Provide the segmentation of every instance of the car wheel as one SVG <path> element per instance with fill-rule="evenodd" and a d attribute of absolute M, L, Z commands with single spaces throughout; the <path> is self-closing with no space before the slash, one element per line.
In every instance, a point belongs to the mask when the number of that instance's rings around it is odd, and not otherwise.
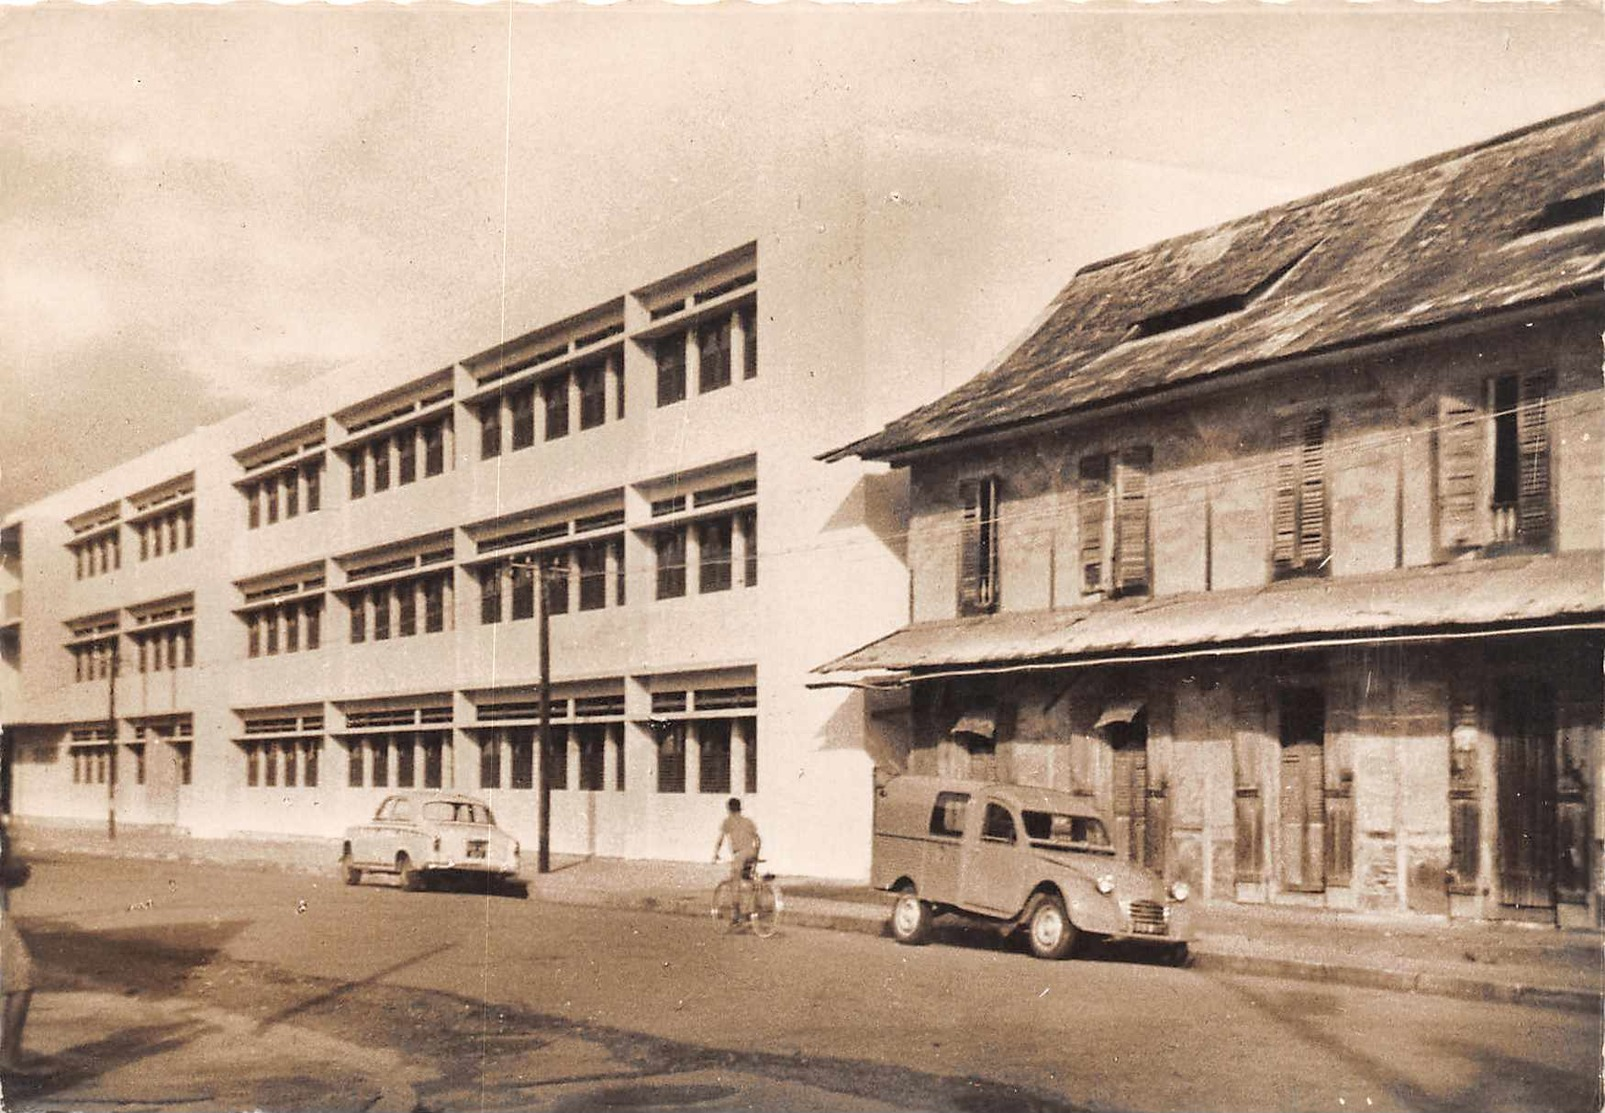
<path fill-rule="evenodd" d="M 362 878 L 362 870 L 354 864 L 350 848 L 348 845 L 344 850 L 340 862 L 340 869 L 345 885 L 354 886 L 359 884 Z"/>
<path fill-rule="evenodd" d="M 1027 917 L 1028 940 L 1032 953 L 1040 958 L 1054 960 L 1066 958 L 1071 952 L 1076 940 L 1076 930 L 1070 921 L 1063 902 L 1058 896 L 1044 894 L 1036 898 Z"/>
<path fill-rule="evenodd" d="M 893 909 L 890 922 L 893 937 L 900 943 L 908 945 L 920 945 L 929 939 L 933 918 L 933 913 L 930 905 L 919 898 L 913 890 L 900 893 Z"/>
<path fill-rule="evenodd" d="M 409 892 L 417 892 L 423 888 L 424 878 L 423 874 L 413 867 L 410 858 L 404 851 L 397 855 L 397 868 L 402 889 Z"/>

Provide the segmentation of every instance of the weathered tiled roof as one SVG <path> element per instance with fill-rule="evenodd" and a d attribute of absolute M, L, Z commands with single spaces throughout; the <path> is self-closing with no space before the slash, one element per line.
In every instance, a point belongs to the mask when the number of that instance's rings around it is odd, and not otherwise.
<path fill-rule="evenodd" d="M 1604 103 L 1469 147 L 1440 155 L 1086 267 L 1059 293 L 1038 329 L 990 370 L 876 433 L 825 456 L 880 458 L 993 430 L 1014 427 L 1221 374 L 1600 287 L 1605 277 L 1605 228 L 1599 201 Z"/>
<path fill-rule="evenodd" d="M 1014 612 L 913 624 L 814 670 L 822 674 L 929 670 L 1032 662 L 1056 663 L 1129 654 L 1150 655 L 1174 651 L 1268 648 L 1314 637 L 1337 642 L 1397 635 L 1440 636 L 1488 632 L 1533 624 L 1580 624 L 1605 629 L 1605 554 L 1595 550 L 1560 555 L 1469 561 L 1350 578 L 1293 580 L 1263 587 L 1140 598 L 1053 610 Z"/>

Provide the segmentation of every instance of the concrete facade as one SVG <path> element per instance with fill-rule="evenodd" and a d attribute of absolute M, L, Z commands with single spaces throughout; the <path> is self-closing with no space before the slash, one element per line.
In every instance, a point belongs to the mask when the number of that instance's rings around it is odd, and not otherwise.
<path fill-rule="evenodd" d="M 412 362 L 343 372 L 187 436 L 10 515 L 3 575 L 4 711 L 14 811 L 45 822 L 143 824 L 217 833 L 338 834 L 400 783 L 483 792 L 529 853 L 535 841 L 537 644 L 532 582 L 497 561 L 557 559 L 569 572 L 551 627 L 552 688 L 565 751 L 554 759 L 553 849 L 566 853 L 700 859 L 710 854 L 727 795 L 743 795 L 765 834 L 765 855 L 796 872 L 849 876 L 866 874 L 874 754 L 884 746 L 859 694 L 808 690 L 806 669 L 906 615 L 906 572 L 897 538 L 905 481 L 878 468 L 826 469 L 813 457 L 864 416 L 864 200 L 840 184 L 858 181 L 860 151 L 849 147 L 814 165 L 789 159 L 703 211 L 666 219 L 623 252 L 605 253 L 509 310 L 519 334 L 444 332 Z M 660 351 L 682 345 L 684 399 L 660 397 Z M 660 749 L 680 747 L 684 784 L 659 783 Z M 488 621 L 486 575 L 499 584 L 498 621 Z"/>

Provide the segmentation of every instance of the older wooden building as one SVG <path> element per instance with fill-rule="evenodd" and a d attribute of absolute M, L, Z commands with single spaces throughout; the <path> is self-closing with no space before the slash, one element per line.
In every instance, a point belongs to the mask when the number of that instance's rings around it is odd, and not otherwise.
<path fill-rule="evenodd" d="M 906 767 L 1061 787 L 1096 799 L 1126 853 L 1223 899 L 1599 924 L 1601 913 L 1602 456 L 1601 318 L 1605 239 L 1599 174 L 1603 105 L 1082 268 L 1023 342 L 974 380 L 828 457 L 884 460 L 910 471 L 910 625 L 820 668 L 826 682 L 908 688 L 912 732 Z"/>

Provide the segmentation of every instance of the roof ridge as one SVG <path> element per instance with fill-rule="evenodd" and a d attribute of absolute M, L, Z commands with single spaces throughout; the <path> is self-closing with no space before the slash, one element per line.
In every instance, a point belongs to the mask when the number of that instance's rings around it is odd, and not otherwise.
<path fill-rule="evenodd" d="M 1605 113 L 1605 99 L 1565 113 L 1529 123 L 1465 145 L 1425 156 L 1328 187 L 1319 191 L 1246 214 L 1162 239 L 1085 264 L 1073 273 L 1071 281 L 1088 274 L 1229 228 L 1260 221 L 1273 214 L 1286 214 L 1359 190 L 1382 180 L 1403 178 L 1484 151 L 1493 149 L 1545 129 L 1567 125 L 1593 114 Z"/>

